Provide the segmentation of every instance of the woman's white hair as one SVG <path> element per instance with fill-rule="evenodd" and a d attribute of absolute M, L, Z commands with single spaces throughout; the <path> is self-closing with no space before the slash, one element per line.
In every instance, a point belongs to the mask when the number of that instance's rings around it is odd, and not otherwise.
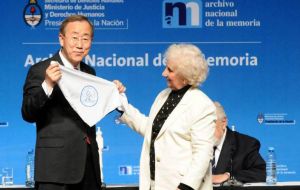
<path fill-rule="evenodd" d="M 170 47 L 166 50 L 165 55 L 166 61 L 170 60 L 174 61 L 175 65 L 174 72 L 175 72 L 185 80 L 186 80 L 187 84 L 191 85 L 193 88 L 197 87 L 205 81 L 207 77 L 209 68 L 207 63 L 200 49 L 196 46 L 192 44 L 173 44 L 169 46 Z"/>

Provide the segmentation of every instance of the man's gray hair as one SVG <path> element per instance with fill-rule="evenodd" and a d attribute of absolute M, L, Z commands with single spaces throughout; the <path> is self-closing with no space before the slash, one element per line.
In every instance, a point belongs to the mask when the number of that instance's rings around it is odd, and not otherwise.
<path fill-rule="evenodd" d="M 216 108 L 216 111 L 217 119 L 222 119 L 227 117 L 223 107 L 219 102 L 215 101 L 214 104 Z"/>

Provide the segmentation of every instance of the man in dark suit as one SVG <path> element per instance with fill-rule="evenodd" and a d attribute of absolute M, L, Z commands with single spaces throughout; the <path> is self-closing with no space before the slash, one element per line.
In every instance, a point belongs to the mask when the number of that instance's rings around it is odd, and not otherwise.
<path fill-rule="evenodd" d="M 219 184 L 224 183 L 230 179 L 234 179 L 238 181 L 243 183 L 250 182 L 264 182 L 266 178 L 266 165 L 264 160 L 261 156 L 259 152 L 260 146 L 260 142 L 256 139 L 247 135 L 242 134 L 231 130 L 227 127 L 228 121 L 225 112 L 221 104 L 217 102 L 214 102 L 216 107 L 217 117 L 215 134 L 216 142 L 215 153 L 215 157 L 213 163 L 213 184 Z"/>
<path fill-rule="evenodd" d="M 94 31 L 92 24 L 86 17 L 79 15 L 74 15 L 65 19 L 60 26 L 59 40 L 61 47 L 60 51 L 51 58 L 36 64 L 30 68 L 24 86 L 22 110 L 23 119 L 29 122 L 35 122 L 37 134 L 36 139 L 35 168 L 35 173 L 36 189 L 41 190 L 100 190 L 101 184 L 98 149 L 95 132 L 95 126 L 89 127 L 69 105 L 57 83 L 61 76 L 59 64 L 69 68 L 76 69 L 90 74 L 95 75 L 95 70 L 81 61 L 87 55 L 91 47 Z M 125 90 L 118 81 L 117 85 L 120 92 Z M 50 64 L 53 60 L 56 64 Z"/>

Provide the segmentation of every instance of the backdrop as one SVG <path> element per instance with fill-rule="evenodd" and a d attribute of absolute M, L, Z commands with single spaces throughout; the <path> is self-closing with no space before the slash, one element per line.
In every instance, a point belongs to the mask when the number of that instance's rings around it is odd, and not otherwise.
<path fill-rule="evenodd" d="M 9 1 L 0 1 L 2 22 L 0 40 L 1 63 L 0 78 L 0 169 L 8 167 L 14 170 L 14 184 L 25 184 L 25 164 L 27 151 L 35 146 L 35 126 L 22 120 L 21 113 L 22 89 L 28 69 L 34 64 L 51 56 L 59 50 L 58 35 L 60 22 L 69 14 L 83 14 L 89 17 L 95 26 L 95 36 L 92 49 L 84 61 L 95 68 L 98 76 L 110 80 L 119 79 L 126 85 L 129 101 L 147 115 L 151 105 L 159 91 L 166 87 L 165 79 L 161 75 L 164 68 L 163 53 L 170 44 L 183 42 L 196 44 L 204 53 L 210 67 L 208 79 L 200 88 L 213 100 L 221 101 L 228 115 L 230 127 L 234 125 L 237 131 L 256 137 L 261 141 L 261 153 L 265 158 L 268 146 L 276 147 L 279 181 L 300 180 L 299 143 L 299 128 L 300 84 L 299 80 L 300 30 L 300 0 L 175 0 L 153 1 L 143 0 L 139 1 L 127 0 L 11 0 Z M 116 112 L 112 112 L 97 124 L 103 132 L 104 141 L 103 164 L 104 181 L 109 184 L 121 184 L 138 183 L 139 160 L 142 138 L 126 126 L 115 122 Z"/>

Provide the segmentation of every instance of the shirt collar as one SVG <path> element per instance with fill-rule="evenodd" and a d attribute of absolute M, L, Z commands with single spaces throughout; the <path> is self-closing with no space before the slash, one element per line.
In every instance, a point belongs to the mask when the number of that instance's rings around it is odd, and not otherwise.
<path fill-rule="evenodd" d="M 172 90 L 171 94 L 174 95 L 182 95 L 186 93 L 187 91 L 191 86 L 192 85 L 189 85 L 185 86 L 182 88 L 178 90 Z"/>
<path fill-rule="evenodd" d="M 74 67 L 65 57 L 62 52 L 62 50 L 60 50 L 59 53 L 59 55 L 62 61 L 64 66 L 68 68 L 74 69 Z M 77 66 L 78 70 L 80 70 L 80 64 Z"/>
<path fill-rule="evenodd" d="M 227 128 L 225 128 L 225 131 L 220 142 L 217 147 L 218 150 L 220 151 L 221 150 L 224 143 L 227 132 Z"/>

